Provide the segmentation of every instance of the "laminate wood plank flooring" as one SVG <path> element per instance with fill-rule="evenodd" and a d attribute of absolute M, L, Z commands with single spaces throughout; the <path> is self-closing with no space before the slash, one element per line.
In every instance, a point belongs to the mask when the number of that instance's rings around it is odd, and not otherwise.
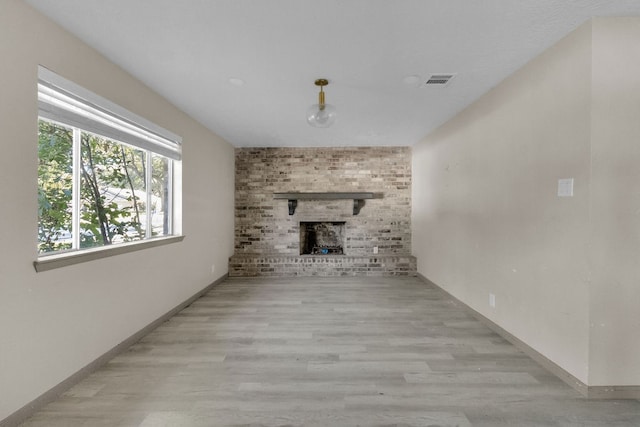
<path fill-rule="evenodd" d="M 477 320 L 438 289 L 415 278 L 312 278 L 228 279 L 30 418 L 24 427 L 92 426 L 171 427 L 238 426 L 492 426 L 640 426 L 640 401 L 630 400 L 587 400 Z"/>

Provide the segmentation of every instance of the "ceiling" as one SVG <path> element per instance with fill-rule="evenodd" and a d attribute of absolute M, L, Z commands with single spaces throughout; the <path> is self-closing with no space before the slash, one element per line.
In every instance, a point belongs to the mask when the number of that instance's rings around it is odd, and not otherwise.
<path fill-rule="evenodd" d="M 591 0 L 258 0 L 25 0 L 173 103 L 195 119 L 237 147 L 262 146 L 374 146 L 413 145 L 544 50 L 593 16 L 617 16 L 640 15 L 640 0 L 599 1 Z M 313 128 L 306 123 L 306 109 L 318 100 L 315 78 L 325 77 L 331 82 L 325 89 L 327 102 L 337 107 L 337 123 L 326 129 Z M 448 85 L 420 87 L 431 74 L 455 74 Z"/>

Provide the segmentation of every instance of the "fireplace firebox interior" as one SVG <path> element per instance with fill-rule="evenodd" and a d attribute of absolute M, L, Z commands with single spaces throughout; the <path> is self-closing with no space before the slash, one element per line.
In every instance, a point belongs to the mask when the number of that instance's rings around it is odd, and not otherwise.
<path fill-rule="evenodd" d="M 300 222 L 300 255 L 340 255 L 344 254 L 344 246 L 345 222 L 328 222 Z"/>

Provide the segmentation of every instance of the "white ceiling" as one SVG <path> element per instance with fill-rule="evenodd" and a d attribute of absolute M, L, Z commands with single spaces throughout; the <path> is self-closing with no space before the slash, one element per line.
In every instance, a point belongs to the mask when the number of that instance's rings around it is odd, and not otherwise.
<path fill-rule="evenodd" d="M 597 1 L 593 0 L 166 0 L 25 0 L 235 146 L 341 146 L 412 145 L 592 16 L 617 16 L 640 15 L 640 0 Z M 311 128 L 306 122 L 306 109 L 318 100 L 315 78 L 327 77 L 326 100 L 337 108 L 337 122 L 329 129 Z M 427 77 L 433 73 L 456 73 L 455 78 L 445 87 L 420 88 L 403 82 L 407 76 Z M 241 87 L 230 83 L 231 77 L 245 82 Z"/>

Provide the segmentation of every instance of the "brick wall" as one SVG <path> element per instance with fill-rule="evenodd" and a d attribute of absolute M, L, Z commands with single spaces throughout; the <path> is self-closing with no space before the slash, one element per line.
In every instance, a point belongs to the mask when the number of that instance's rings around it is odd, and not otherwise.
<path fill-rule="evenodd" d="M 354 147 L 346 148 L 236 148 L 235 207 L 235 254 L 240 255 L 299 255 L 299 221 L 345 221 L 345 256 L 371 256 L 376 245 L 380 255 L 408 255 L 411 251 L 411 152 L 409 147 Z M 300 200 L 293 216 L 289 216 L 287 200 L 273 200 L 273 192 L 374 192 L 377 198 L 367 200 L 359 215 L 353 216 L 353 200 Z"/>

